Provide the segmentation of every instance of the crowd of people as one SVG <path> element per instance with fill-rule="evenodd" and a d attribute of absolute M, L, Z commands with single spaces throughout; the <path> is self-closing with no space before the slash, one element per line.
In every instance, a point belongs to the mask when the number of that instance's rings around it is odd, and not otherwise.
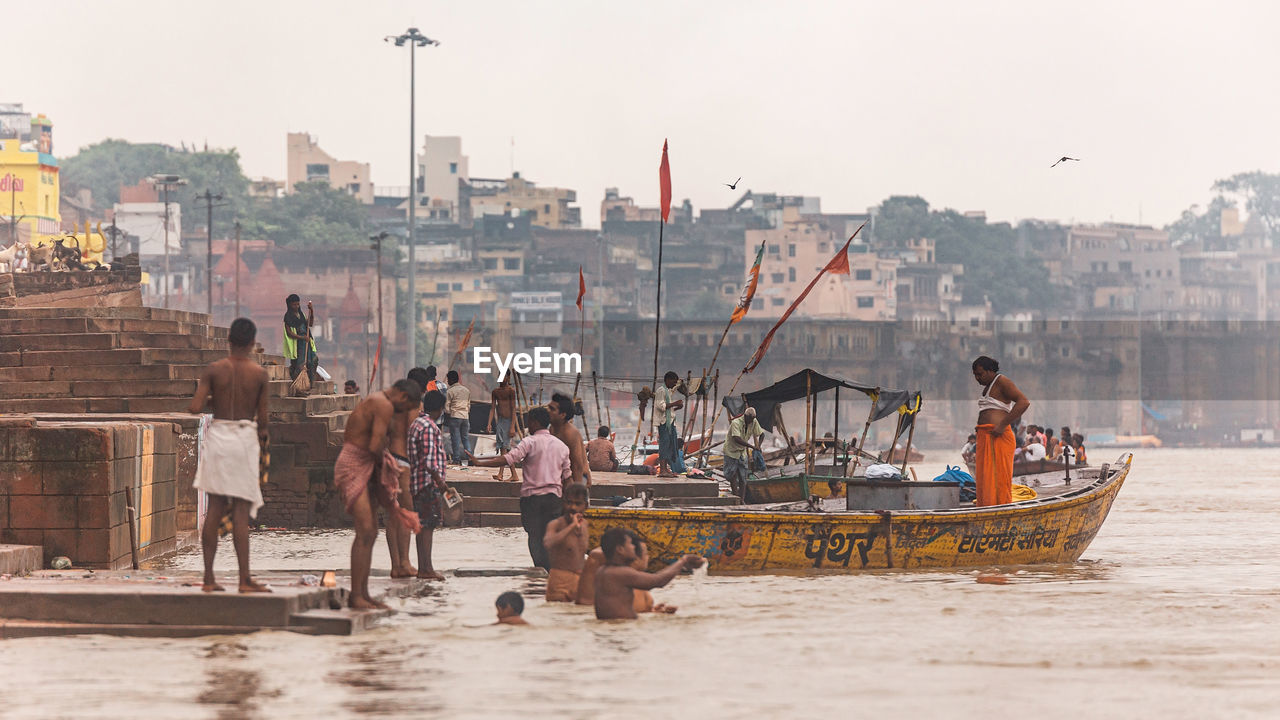
<path fill-rule="evenodd" d="M 455 370 L 447 373 L 447 385 L 438 381 L 435 367 L 415 368 L 389 388 L 364 397 L 347 420 L 343 445 L 334 467 L 335 487 L 354 522 L 349 603 L 354 610 L 386 607 L 370 595 L 368 581 L 378 529 L 377 508 L 383 508 L 393 577 L 444 581 L 432 564 L 433 532 L 442 526 L 448 491 L 447 475 L 450 464 L 508 469 L 520 484 L 520 512 L 533 564 L 547 570 L 546 600 L 592 606 L 600 619 L 634 618 L 638 612 L 674 612 L 675 608 L 655 602 L 648 590 L 667 584 L 679 571 L 702 565 L 702 558 L 687 555 L 659 573 L 647 573 L 649 559 L 643 538 L 624 528 L 607 528 L 597 548 L 588 548 L 587 508 L 593 469 L 612 470 L 619 466 L 606 426 L 589 445 L 571 423 L 576 410 L 572 399 L 557 392 L 545 406 L 535 406 L 523 415 L 525 436 L 513 445 L 511 431 L 515 417 L 514 394 L 505 382 L 495 389 L 488 425 L 498 427 L 497 456 L 477 458 L 469 445 L 470 395 Z M 223 591 L 212 572 L 220 529 L 230 523 L 239 566 L 240 592 L 271 592 L 252 578 L 249 567 L 248 524 L 262 505 L 260 457 L 267 438 L 267 373 L 251 357 L 257 329 L 249 319 L 234 320 L 229 333 L 230 357 L 212 363 L 202 375 L 190 407 L 193 414 L 213 410 L 213 420 L 205 436 L 195 487 L 209 494 L 209 510 L 201 530 L 205 564 L 204 592 Z M 500 624 L 522 624 L 523 599 L 507 592 L 495 603 Z M 297 300 L 290 299 L 290 314 L 299 314 L 296 330 L 286 315 L 286 336 L 295 333 L 295 355 L 309 344 L 308 319 L 301 317 Z M 418 568 L 410 564 L 410 544 L 416 545 Z M 297 366 L 298 373 L 308 369 L 305 357 Z"/>
<path fill-rule="evenodd" d="M 1062 426 L 1057 436 L 1052 427 L 1026 424 L 1020 426 L 1015 432 L 1014 462 L 1033 462 L 1044 460 L 1055 462 L 1064 461 L 1074 465 L 1082 465 L 1088 462 L 1083 434 L 1072 432 L 1068 426 Z M 975 461 L 977 446 L 977 434 L 970 434 L 962 450 L 962 456 L 965 461 L 971 463 Z"/>

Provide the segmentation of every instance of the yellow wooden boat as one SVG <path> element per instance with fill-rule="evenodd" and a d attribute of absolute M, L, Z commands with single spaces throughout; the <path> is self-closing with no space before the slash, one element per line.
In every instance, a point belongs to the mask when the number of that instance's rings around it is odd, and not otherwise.
<path fill-rule="evenodd" d="M 587 511 L 592 544 L 598 546 L 600 535 L 609 527 L 628 527 L 646 539 L 656 568 L 686 554 L 700 555 L 708 559 L 712 573 L 819 570 L 846 572 L 892 568 L 948 568 L 974 566 L 1068 563 L 1078 559 L 1098 532 L 1131 467 L 1132 455 L 1125 455 L 1114 465 L 1074 470 L 1069 484 L 1064 472 L 1023 478 L 1038 494 L 1033 500 L 993 507 L 864 512 L 842 510 L 841 500 L 828 500 L 811 510 L 806 503 L 758 508 L 653 509 L 592 508 Z"/>

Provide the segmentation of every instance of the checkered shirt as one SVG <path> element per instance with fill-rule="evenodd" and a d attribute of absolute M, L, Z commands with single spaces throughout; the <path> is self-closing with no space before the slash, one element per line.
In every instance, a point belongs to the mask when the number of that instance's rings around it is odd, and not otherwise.
<path fill-rule="evenodd" d="M 415 495 L 434 484 L 430 469 L 434 468 L 442 477 L 445 475 L 447 462 L 443 437 L 439 428 L 426 413 L 420 415 L 411 425 L 408 431 L 408 456 L 410 463 L 410 492 Z"/>

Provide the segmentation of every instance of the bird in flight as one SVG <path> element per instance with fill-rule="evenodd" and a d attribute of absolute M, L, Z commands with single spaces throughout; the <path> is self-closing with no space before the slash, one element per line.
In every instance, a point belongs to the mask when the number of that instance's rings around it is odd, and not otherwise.
<path fill-rule="evenodd" d="M 1061 158 L 1054 163 L 1051 167 L 1056 167 L 1056 165 L 1066 161 L 1079 161 L 1079 159 L 1066 156 L 1062 156 Z"/>
<path fill-rule="evenodd" d="M 736 190 L 737 185 L 742 178 L 740 177 L 731 184 L 727 183 L 723 183 L 732 190 Z"/>

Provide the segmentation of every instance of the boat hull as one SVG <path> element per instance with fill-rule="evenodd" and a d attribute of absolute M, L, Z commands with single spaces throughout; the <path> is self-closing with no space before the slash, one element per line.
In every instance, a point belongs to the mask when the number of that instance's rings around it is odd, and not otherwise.
<path fill-rule="evenodd" d="M 813 571 L 854 572 L 895 568 L 912 569 L 1075 562 L 1085 551 L 1104 521 L 1130 469 L 1130 458 L 1077 489 L 1057 496 L 1003 506 L 930 511 L 856 512 L 785 512 L 761 510 L 716 510 L 591 508 L 587 511 L 592 545 L 597 545 L 601 534 L 610 527 L 628 527 L 646 539 L 655 567 L 674 561 L 684 553 L 705 556 L 713 573 L 755 573 L 765 571 Z"/>
<path fill-rule="evenodd" d="M 1015 462 L 1013 466 L 1013 477 L 1017 477 L 1054 472 L 1065 473 L 1068 468 L 1064 461 L 1040 460 Z M 971 461 L 966 461 L 966 466 L 970 474 L 976 475 L 976 464 Z M 1088 467 L 1088 463 L 1080 464 L 1073 463 L 1069 468 L 1074 469 Z"/>

